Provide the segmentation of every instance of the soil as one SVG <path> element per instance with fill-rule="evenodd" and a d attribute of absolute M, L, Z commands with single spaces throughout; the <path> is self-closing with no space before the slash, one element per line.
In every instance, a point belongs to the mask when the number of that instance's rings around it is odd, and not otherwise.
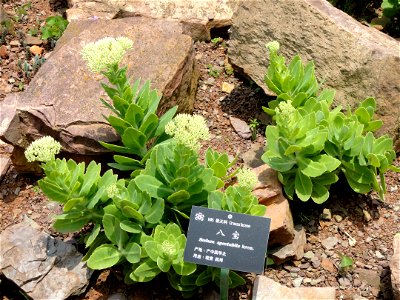
<path fill-rule="evenodd" d="M 364 195 L 355 194 L 344 184 L 340 182 L 332 188 L 330 199 L 324 205 L 294 201 L 290 202 L 295 223 L 303 225 L 306 230 L 307 238 L 305 252 L 312 253 L 315 259 L 304 258 L 299 261 L 290 261 L 278 266 L 273 265 L 266 268 L 265 275 L 289 287 L 293 287 L 299 278 L 303 278 L 301 286 L 335 287 L 337 291 L 337 299 L 354 299 L 355 295 L 371 299 L 392 299 L 389 260 L 393 253 L 392 243 L 394 234 L 400 231 L 400 175 L 389 171 L 386 176 L 388 190 L 385 203 L 379 202 L 376 194 Z M 194 113 L 204 115 L 208 122 L 212 138 L 204 148 L 210 146 L 215 150 L 228 152 L 232 156 L 245 153 L 255 143 L 263 144 L 265 126 L 271 121 L 260 112 L 268 99 L 257 86 L 236 74 L 227 75 L 224 68 L 228 66 L 226 56 L 229 40 L 225 39 L 221 44 L 199 42 L 195 43 L 196 57 L 201 72 Z M 60 206 L 48 201 L 37 186 L 38 177 L 32 175 L 18 173 L 11 164 L 0 184 L 0 230 L 29 218 L 35 221 L 48 233 L 62 239 L 79 239 L 79 234 L 61 235 L 51 228 L 52 216 L 61 212 Z M 18 65 L 18 60 L 26 60 L 31 64 L 34 58 L 28 52 L 25 41 L 27 32 L 50 15 L 62 14 L 66 6 L 63 1 L 31 0 L 31 6 L 18 22 L 15 22 L 15 34 L 4 34 L 1 44 L 6 46 L 8 58 L 0 58 L 0 102 L 7 94 L 25 89 L 29 83 L 29 79 Z M 169 287 L 167 279 L 162 276 L 147 284 L 124 285 L 121 270 L 117 269 L 98 271 L 93 274 L 90 285 L 84 294 L 69 299 L 107 299 L 111 294 L 122 293 L 129 299 L 181 299 L 180 293 Z M 231 126 L 229 117 L 235 117 L 247 122 L 255 118 L 262 120 L 254 141 L 240 137 Z M 246 285 L 231 291 L 229 299 L 250 299 L 255 275 L 242 273 L 246 281 Z M 0 296 L 4 299 L 24 299 L 15 285 L 0 276 Z M 218 299 L 217 288 L 210 284 L 199 291 L 195 299 Z M 17 8 L 29 1 L 3 1 L 3 7 L 10 16 L 15 16 Z M 340 255 L 350 256 L 354 262 L 353 268 L 345 273 L 339 272 Z M 359 279 L 363 269 L 378 277 L 380 284 Z M 327 249 L 322 246 L 324 239 L 335 237 L 338 242 L 333 249 Z M 9 156 L 12 150 L 10 145 L 0 143 L 0 155 Z M 222 91 L 223 82 L 234 85 L 233 91 L 229 93 Z M 327 219 L 322 217 L 322 209 L 330 209 L 333 218 Z M 44 48 L 43 58 L 52 50 L 50 44 L 39 45 Z M 400 156 L 398 156 L 395 164 L 400 167 Z"/>

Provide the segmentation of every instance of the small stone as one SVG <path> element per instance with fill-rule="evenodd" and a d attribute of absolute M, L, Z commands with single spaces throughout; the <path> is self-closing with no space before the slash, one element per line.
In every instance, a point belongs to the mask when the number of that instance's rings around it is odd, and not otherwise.
<path fill-rule="evenodd" d="M 314 258 L 315 254 L 311 251 L 307 251 L 304 255 L 303 257 L 308 260 L 312 260 Z"/>
<path fill-rule="evenodd" d="M 353 280 L 353 285 L 354 287 L 358 287 L 362 285 L 360 284 L 362 284 L 360 280 L 356 278 L 356 279 Z"/>
<path fill-rule="evenodd" d="M 333 217 L 337 223 L 343 222 L 342 221 L 343 219 L 341 215 L 339 215 L 335 214 Z"/>
<path fill-rule="evenodd" d="M 9 54 L 8 56 L 8 51 L 6 46 L 5 45 L 1 45 L 3 46 L 0 46 L 0 56 L 3 60 L 4 59 L 8 58 Z"/>
<path fill-rule="evenodd" d="M 324 220 L 328 220 L 328 221 L 332 219 L 332 217 L 331 210 L 327 208 L 324 208 L 322 213 L 321 218 Z"/>
<path fill-rule="evenodd" d="M 385 256 L 383 255 L 382 254 L 380 251 L 375 251 L 375 256 L 379 259 L 385 259 Z"/>
<path fill-rule="evenodd" d="M 336 268 L 330 259 L 324 258 L 323 258 L 321 262 L 321 267 L 325 270 L 332 273 L 336 272 Z"/>
<path fill-rule="evenodd" d="M 127 297 L 122 293 L 115 293 L 111 295 L 106 299 L 109 300 L 127 300 Z"/>
<path fill-rule="evenodd" d="M 9 42 L 10 46 L 15 47 L 16 47 L 20 46 L 20 42 L 17 40 L 13 40 Z"/>
<path fill-rule="evenodd" d="M 378 272 L 373 270 L 369 270 L 361 269 L 355 271 L 358 273 L 360 281 L 364 282 L 373 287 L 378 288 L 380 287 L 380 276 Z"/>
<path fill-rule="evenodd" d="M 367 210 L 363 210 L 362 212 L 363 212 L 364 219 L 367 223 L 368 222 L 372 220 L 372 218 L 370 214 Z"/>
<path fill-rule="evenodd" d="M 35 55 L 40 55 L 42 54 L 44 49 L 41 47 L 35 45 L 30 47 L 30 52 Z"/>
<path fill-rule="evenodd" d="M 221 90 L 226 93 L 230 94 L 233 90 L 235 88 L 234 84 L 229 83 L 225 82 L 223 82 L 221 86 Z"/>
<path fill-rule="evenodd" d="M 333 249 L 338 242 L 339 242 L 338 238 L 334 237 L 329 237 L 321 241 L 322 247 L 323 245 L 324 249 L 329 250 Z"/>
<path fill-rule="evenodd" d="M 340 286 L 342 286 L 346 287 L 351 285 L 351 283 L 349 279 L 345 277 L 340 277 L 338 280 Z"/>
<path fill-rule="evenodd" d="M 303 283 L 306 284 L 310 284 L 311 282 L 311 278 L 304 278 Z"/>
<path fill-rule="evenodd" d="M 215 81 L 215 78 L 211 77 L 207 79 L 206 84 L 209 85 L 214 85 Z"/>
<path fill-rule="evenodd" d="M 292 267 L 290 270 L 291 273 L 298 273 L 300 270 L 300 268 L 296 267 Z"/>
<path fill-rule="evenodd" d="M 27 35 L 25 39 L 26 44 L 29 46 L 35 45 L 37 46 L 42 44 L 44 42 L 39 38 L 34 36 L 28 35 Z"/>
<path fill-rule="evenodd" d="M 311 262 L 313 267 L 315 268 L 319 268 L 321 264 L 321 262 L 318 258 L 314 258 Z"/>
<path fill-rule="evenodd" d="M 17 197 L 19 195 L 20 191 L 20 187 L 16 187 L 14 191 L 14 193 Z"/>
<path fill-rule="evenodd" d="M 300 269 L 307 269 L 311 267 L 310 263 L 306 262 L 308 263 L 305 263 L 300 265 Z"/>
<path fill-rule="evenodd" d="M 295 279 L 291 282 L 293 282 L 293 286 L 296 287 L 300 287 L 303 280 L 303 278 L 301 277 L 299 277 Z"/>
<path fill-rule="evenodd" d="M 251 135 L 252 135 L 251 132 L 249 125 L 244 121 L 234 117 L 230 117 L 230 122 L 232 126 L 239 136 L 245 139 L 250 139 Z"/>

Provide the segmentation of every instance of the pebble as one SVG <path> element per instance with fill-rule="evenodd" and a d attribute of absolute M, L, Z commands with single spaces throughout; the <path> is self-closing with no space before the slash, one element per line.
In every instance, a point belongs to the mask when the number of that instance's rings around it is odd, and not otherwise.
<path fill-rule="evenodd" d="M 313 267 L 315 268 L 319 268 L 320 264 L 321 266 L 321 262 L 318 258 L 314 258 L 311 262 Z"/>
<path fill-rule="evenodd" d="M 18 196 L 20 192 L 20 187 L 16 187 L 18 188 L 15 188 L 14 193 L 17 197 Z"/>
<path fill-rule="evenodd" d="M 333 217 L 335 220 L 335 221 L 339 223 L 342 222 L 343 219 L 342 216 L 338 215 L 335 214 Z"/>
<path fill-rule="evenodd" d="M 20 42 L 16 40 L 13 40 L 9 42 L 10 46 L 15 47 L 16 47 L 20 46 Z"/>
<path fill-rule="evenodd" d="M 296 287 L 300 287 L 302 282 L 303 282 L 303 278 L 301 277 L 299 277 L 295 279 L 291 282 L 293 282 L 293 286 Z"/>
<path fill-rule="evenodd" d="M 304 263 L 300 265 L 300 269 L 307 269 L 311 267 L 310 263 L 306 262 L 308 263 Z"/>
<path fill-rule="evenodd" d="M 382 255 L 383 254 L 379 251 L 375 251 L 375 256 L 379 259 L 384 259 L 385 257 L 386 256 Z"/>
<path fill-rule="evenodd" d="M 353 280 L 353 286 L 356 287 L 360 287 L 362 283 L 361 280 L 360 280 L 356 278 L 356 279 Z"/>
<path fill-rule="evenodd" d="M 322 216 L 321 216 L 323 220 L 331 220 L 332 218 L 331 210 L 327 208 L 324 208 L 322 214 Z"/>
<path fill-rule="evenodd" d="M 324 248 L 324 249 L 328 250 L 333 249 L 338 242 L 339 242 L 338 238 L 334 237 L 329 237 L 321 241 L 321 243 Z"/>
<path fill-rule="evenodd" d="M 340 277 L 338 280 L 340 286 L 346 287 L 351 285 L 351 283 L 349 279 L 345 277 Z"/>
<path fill-rule="evenodd" d="M 304 255 L 303 257 L 308 260 L 312 260 L 315 256 L 315 254 L 311 251 L 307 251 Z"/>
<path fill-rule="evenodd" d="M 367 223 L 368 222 L 372 220 L 372 218 L 370 214 L 367 210 L 363 210 L 362 212 L 363 212 L 364 219 Z"/>

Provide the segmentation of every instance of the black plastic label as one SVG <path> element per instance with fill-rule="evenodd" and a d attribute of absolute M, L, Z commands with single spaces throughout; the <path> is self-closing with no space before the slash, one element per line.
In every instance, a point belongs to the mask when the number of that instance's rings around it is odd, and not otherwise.
<path fill-rule="evenodd" d="M 271 219 L 267 218 L 244 214 L 193 206 L 191 212 L 190 220 L 187 237 L 187 241 L 184 256 L 185 261 L 222 268 L 224 268 L 246 272 L 253 272 L 259 274 L 263 274 Z"/>

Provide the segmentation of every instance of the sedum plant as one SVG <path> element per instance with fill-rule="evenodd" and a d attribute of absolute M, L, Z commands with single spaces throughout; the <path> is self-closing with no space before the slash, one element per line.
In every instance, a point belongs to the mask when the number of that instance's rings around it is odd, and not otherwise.
<path fill-rule="evenodd" d="M 350 187 L 358 193 L 367 193 L 375 190 L 383 201 L 386 190 L 384 173 L 390 169 L 396 171 L 400 170 L 392 165 L 396 155 L 393 149 L 393 140 L 386 135 L 376 138 L 373 133 L 383 125 L 380 120 L 373 120 L 376 103 L 373 98 L 368 98 L 361 102 L 358 108 L 353 113 L 349 107 L 346 113 L 342 112 L 341 106 L 331 109 L 335 94 L 335 90 L 324 90 L 318 93 L 318 84 L 314 75 L 314 66 L 311 61 L 304 67 L 298 55 L 286 66 L 284 58 L 278 54 L 279 46 L 277 42 L 266 44 L 270 51 L 271 62 L 264 80 L 269 88 L 277 94 L 277 99 L 269 103 L 269 108 L 263 108 L 268 113 L 275 116 L 276 125 L 267 126 L 266 130 L 267 150 L 261 158 L 278 172 L 278 177 L 284 187 L 285 192 L 291 200 L 295 194 L 300 200 L 305 201 L 311 199 L 317 203 L 322 203 L 328 199 L 330 185 L 338 181 L 340 174 L 344 174 Z"/>
<path fill-rule="evenodd" d="M 122 264 L 125 275 L 125 281 L 129 283 L 150 281 L 161 273 L 166 273 L 171 286 L 180 291 L 186 297 L 191 297 L 199 287 L 213 281 L 219 284 L 219 269 L 183 262 L 183 254 L 186 242 L 187 221 L 192 205 L 204 206 L 262 216 L 266 210 L 251 193 L 252 186 L 257 181 L 250 170 L 231 169 L 235 161 L 230 162 L 227 154 L 207 149 L 205 163 L 200 163 L 199 152 L 202 140 L 210 139 L 208 128 L 204 117 L 184 114 L 175 116 L 176 106 L 159 117 L 156 115 L 160 99 L 156 91 L 151 89 L 148 81 L 141 88 L 138 80 L 132 86 L 126 75 L 127 67 L 120 68 L 119 63 L 125 52 L 133 46 L 128 38 L 105 38 L 95 43 L 91 43 L 84 48 L 82 55 L 91 71 L 103 74 L 111 85 L 101 84 L 112 102 L 100 99 L 111 110 L 111 115 L 105 118 L 121 137 L 121 144 L 100 143 L 106 148 L 117 153 L 109 166 L 120 171 L 131 171 L 114 174 L 113 169 L 102 172 L 102 166 L 93 161 L 87 165 L 70 160 L 55 158 L 61 148 L 60 144 L 50 137 L 45 137 L 34 142 L 27 149 L 25 154 L 29 161 L 40 160 L 45 176 L 37 183 L 50 200 L 59 202 L 63 207 L 63 213 L 55 217 L 54 228 L 61 232 L 76 232 L 85 227 L 87 233 L 84 237 L 86 253 L 83 259 L 91 269 L 103 269 Z M 245 284 L 244 279 L 234 272 L 229 272 L 229 282 L 231 287 Z M 238 185 L 223 190 L 226 181 L 230 179 L 238 174 Z"/>

